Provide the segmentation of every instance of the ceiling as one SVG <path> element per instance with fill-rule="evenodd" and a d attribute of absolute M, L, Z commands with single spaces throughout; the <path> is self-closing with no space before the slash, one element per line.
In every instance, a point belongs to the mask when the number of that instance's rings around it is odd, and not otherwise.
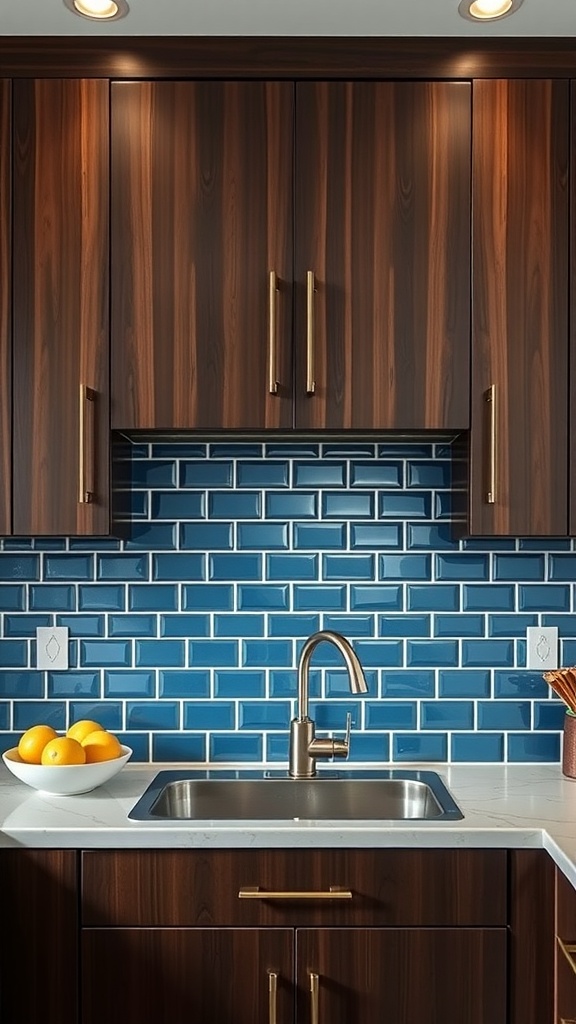
<path fill-rule="evenodd" d="M 576 0 L 524 0 L 523 6 L 513 15 L 496 22 L 473 23 L 457 15 L 458 0 L 129 0 L 130 12 L 126 18 L 110 23 L 91 21 L 75 15 L 64 6 L 63 0 L 0 0 L 0 36 L 7 36 L 189 36 L 425 36 L 482 38 L 491 37 L 576 37 Z"/>

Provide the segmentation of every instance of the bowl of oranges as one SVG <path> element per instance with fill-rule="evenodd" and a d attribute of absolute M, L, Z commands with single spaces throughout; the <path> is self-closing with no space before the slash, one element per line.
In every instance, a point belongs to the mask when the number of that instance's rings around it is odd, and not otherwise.
<path fill-rule="evenodd" d="M 86 719 L 74 723 L 67 731 L 65 735 L 59 734 L 49 725 L 41 724 L 29 728 L 21 737 L 18 746 L 5 751 L 2 756 L 5 765 L 19 780 L 47 795 L 75 795 L 89 792 L 113 778 L 127 762 L 133 753 L 130 747 L 121 744 L 117 737 L 97 722 Z"/>

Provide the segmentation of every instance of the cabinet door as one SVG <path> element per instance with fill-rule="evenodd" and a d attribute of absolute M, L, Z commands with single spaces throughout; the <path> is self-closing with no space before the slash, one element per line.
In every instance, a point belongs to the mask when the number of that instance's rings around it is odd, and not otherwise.
<path fill-rule="evenodd" d="M 305 428 L 462 429 L 469 426 L 470 156 L 470 87 L 469 83 L 345 82 L 296 85 L 296 229 L 295 270 L 296 308 L 296 426 Z"/>
<path fill-rule="evenodd" d="M 470 533 L 488 535 L 565 535 L 568 530 L 567 470 L 568 466 L 568 193 L 569 87 L 566 81 L 528 80 L 481 80 L 473 85 L 473 334 Z"/>
<path fill-rule="evenodd" d="M 285 82 L 119 82 L 112 84 L 112 280 L 113 426 L 120 428 L 249 428 L 292 426 L 291 346 L 293 86 Z"/>
<path fill-rule="evenodd" d="M 354 1021 L 378 1024 L 507 1024 L 506 982 L 506 929 L 341 929 L 303 930 L 297 931 L 297 1020 L 303 1024 L 350 1024 Z"/>
<path fill-rule="evenodd" d="M 104 1020 L 117 1024 L 187 1024 L 191 1022 L 208 1024 L 259 1024 L 266 1021 L 288 1024 L 293 1023 L 293 934 L 290 930 L 219 929 L 108 929 L 84 930 L 82 934 L 82 977 L 81 1024 L 101 1024 Z"/>
<path fill-rule="evenodd" d="M 103 534 L 109 531 L 109 353 L 108 278 L 108 84 L 103 80 L 32 80 L 14 80 L 14 283 L 13 287 L 14 371 L 14 509 L 13 532 L 20 534 Z"/>
<path fill-rule="evenodd" d="M 12 435 L 11 412 L 11 297 L 10 291 L 11 279 L 11 220 L 10 211 L 11 175 L 11 83 L 3 78 L 0 82 L 0 535 L 11 533 L 11 443 Z"/>

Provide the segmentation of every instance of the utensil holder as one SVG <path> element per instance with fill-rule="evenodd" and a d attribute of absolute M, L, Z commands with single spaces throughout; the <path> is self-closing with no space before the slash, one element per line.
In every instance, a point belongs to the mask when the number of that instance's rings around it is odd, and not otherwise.
<path fill-rule="evenodd" d="M 576 716 L 572 711 L 567 711 L 564 717 L 562 756 L 562 772 L 566 777 L 576 779 Z"/>

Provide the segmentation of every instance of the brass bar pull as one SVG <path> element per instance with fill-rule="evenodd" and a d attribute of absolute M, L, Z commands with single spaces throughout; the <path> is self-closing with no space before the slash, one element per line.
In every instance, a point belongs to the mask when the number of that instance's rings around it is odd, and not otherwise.
<path fill-rule="evenodd" d="M 319 975 L 316 973 L 310 972 L 309 976 L 310 982 L 311 1013 L 310 1016 L 311 1024 L 319 1024 Z"/>
<path fill-rule="evenodd" d="M 277 325 L 276 306 L 277 294 L 279 290 L 277 276 L 275 271 L 270 271 L 269 278 L 269 394 L 275 394 L 278 392 L 279 382 L 277 378 Z"/>
<path fill-rule="evenodd" d="M 571 967 L 574 973 L 576 974 L 576 944 L 565 944 L 559 936 L 556 936 L 558 945 Z"/>
<path fill-rule="evenodd" d="M 95 489 L 94 476 L 95 444 L 95 409 L 96 391 L 84 384 L 80 384 L 79 429 L 79 487 L 78 500 L 79 504 L 88 504 L 93 501 Z M 88 416 L 89 405 L 91 409 L 91 415 Z"/>
<path fill-rule="evenodd" d="M 269 1010 L 269 1024 L 277 1024 L 277 996 L 278 974 L 270 970 L 268 974 Z"/>
<path fill-rule="evenodd" d="M 315 277 L 314 272 L 309 270 L 307 273 L 307 379 L 306 390 L 308 394 L 313 394 L 315 390 L 314 345 L 314 307 Z"/>
<path fill-rule="evenodd" d="M 494 504 L 496 500 L 497 480 L 497 418 L 496 385 L 491 385 L 484 393 L 484 400 L 489 410 L 488 451 L 488 479 L 485 500 L 487 504 Z"/>
<path fill-rule="evenodd" d="M 238 893 L 238 899 L 273 900 L 291 900 L 295 901 L 306 900 L 351 900 L 353 896 L 352 890 L 334 886 L 326 890 L 317 891 L 277 890 L 263 890 L 259 886 L 254 887 L 242 887 Z"/>

